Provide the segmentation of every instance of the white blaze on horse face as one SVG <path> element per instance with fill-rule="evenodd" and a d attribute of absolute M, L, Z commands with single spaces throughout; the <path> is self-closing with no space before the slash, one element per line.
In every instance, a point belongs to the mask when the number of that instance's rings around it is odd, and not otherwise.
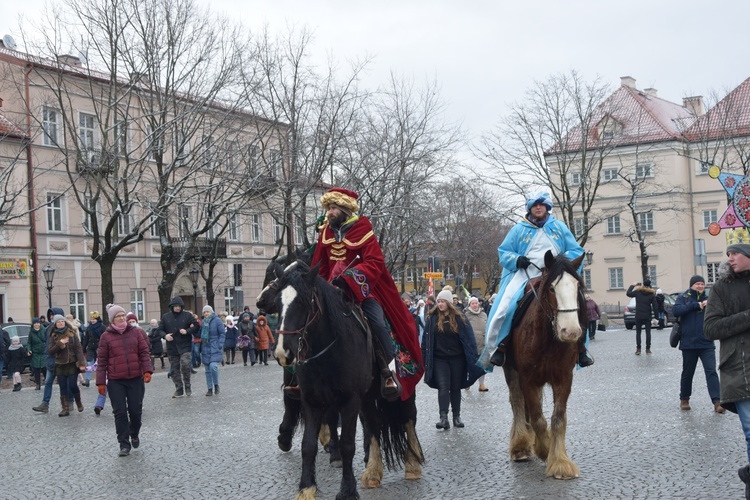
<path fill-rule="evenodd" d="M 574 342 L 578 340 L 582 332 L 579 322 L 578 315 L 578 281 L 571 275 L 567 273 L 563 273 L 552 286 L 555 292 L 555 296 L 557 300 L 556 325 L 556 333 L 562 341 Z"/>
<path fill-rule="evenodd" d="M 270 285 L 267 285 L 259 294 L 256 298 L 256 303 L 259 302 L 264 293 L 269 290 Z"/>
<path fill-rule="evenodd" d="M 286 321 L 286 315 L 290 306 L 296 297 L 298 292 L 291 286 L 286 286 L 281 292 L 281 308 L 280 317 L 281 321 L 278 328 L 281 331 L 287 330 L 285 323 Z M 275 356 L 282 366 L 287 366 L 287 359 L 293 357 L 291 353 L 288 353 L 284 345 L 284 335 L 280 333 L 275 351 Z"/>

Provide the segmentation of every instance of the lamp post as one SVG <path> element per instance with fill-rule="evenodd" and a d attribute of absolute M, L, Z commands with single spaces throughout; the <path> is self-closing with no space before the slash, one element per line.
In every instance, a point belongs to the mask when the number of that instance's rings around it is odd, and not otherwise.
<path fill-rule="evenodd" d="M 49 263 L 47 263 L 42 270 L 46 283 L 46 288 L 48 292 L 49 310 L 52 306 L 51 292 L 53 288 L 53 284 L 54 276 L 56 270 L 51 267 Z"/>
<path fill-rule="evenodd" d="M 197 312 L 197 293 L 198 279 L 200 274 L 200 270 L 198 268 L 194 263 L 189 273 L 191 279 L 193 290 L 194 308 Z"/>
<path fill-rule="evenodd" d="M 586 265 L 591 265 L 593 260 L 593 252 L 590 250 L 589 250 L 585 252 L 585 259 Z"/>

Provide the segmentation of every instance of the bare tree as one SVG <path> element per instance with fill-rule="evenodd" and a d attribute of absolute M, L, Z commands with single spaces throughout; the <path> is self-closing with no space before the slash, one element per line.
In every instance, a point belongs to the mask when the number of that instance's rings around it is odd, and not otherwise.
<path fill-rule="evenodd" d="M 568 74 L 556 74 L 543 81 L 536 82 L 527 92 L 524 102 L 511 105 L 507 114 L 496 128 L 483 136 L 476 150 L 476 156 L 492 168 L 482 175 L 488 183 L 504 193 L 522 196 L 542 185 L 549 189 L 563 221 L 571 228 L 575 216 L 583 218 L 585 229 L 579 236 L 579 243 L 585 244 L 590 229 L 602 220 L 593 214 L 604 161 L 615 145 L 614 123 L 608 127 L 606 120 L 616 112 L 616 102 L 605 100 L 612 90 L 598 79 L 588 83 L 574 70 Z"/>
<path fill-rule="evenodd" d="M 28 195 L 27 189 L 29 185 L 30 179 L 33 174 L 28 167 L 27 148 L 30 137 L 16 125 L 0 114 L 0 228 L 29 214 L 33 208 L 28 203 L 24 204 Z"/>

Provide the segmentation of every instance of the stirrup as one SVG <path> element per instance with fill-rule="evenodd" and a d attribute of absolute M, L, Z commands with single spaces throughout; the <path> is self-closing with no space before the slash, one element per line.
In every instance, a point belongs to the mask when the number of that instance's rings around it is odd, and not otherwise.
<path fill-rule="evenodd" d="M 283 389 L 283 394 L 290 399 L 295 400 L 301 400 L 301 392 L 298 386 L 285 386 Z"/>
<path fill-rule="evenodd" d="M 396 376 L 391 373 L 390 377 L 387 379 L 381 376 L 381 394 L 383 398 L 390 402 L 396 401 L 400 398 L 402 391 L 402 387 Z M 386 385 L 388 380 L 393 380 L 394 385 L 390 386 Z"/>
<path fill-rule="evenodd" d="M 493 353 L 490 359 L 490 363 L 495 366 L 502 367 L 505 361 L 505 353 L 501 351 L 498 346 Z"/>

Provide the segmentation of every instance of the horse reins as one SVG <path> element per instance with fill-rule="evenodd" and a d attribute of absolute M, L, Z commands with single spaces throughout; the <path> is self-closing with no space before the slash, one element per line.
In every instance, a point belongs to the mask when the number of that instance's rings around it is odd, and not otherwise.
<path fill-rule="evenodd" d="M 318 320 L 322 314 L 322 310 L 320 305 L 320 301 L 315 290 L 313 290 L 311 302 L 311 308 L 304 326 L 296 330 L 276 330 L 277 334 L 282 335 L 295 335 L 300 337 L 298 343 L 296 360 L 297 359 L 296 365 L 301 366 L 314 359 L 322 355 L 330 349 L 338 340 L 338 336 L 327 346 L 322 350 L 310 358 L 304 358 L 307 343 L 305 335 L 309 326 Z"/>
<path fill-rule="evenodd" d="M 543 303 L 537 293 L 535 287 L 532 282 L 531 286 L 531 290 L 535 298 L 540 305 L 544 314 L 545 314 L 553 325 L 557 322 L 557 316 L 549 312 L 544 302 Z M 561 309 L 557 308 L 556 311 L 558 313 L 563 313 L 578 312 L 579 308 L 578 307 L 574 309 Z M 532 277 L 530 277 L 526 268 L 523 268 L 524 272 L 526 275 L 528 281 L 531 282 Z M 543 269 L 538 267 L 537 265 L 532 262 L 530 264 L 532 265 L 540 271 L 540 273 L 543 273 Z M 581 293 L 579 287 L 579 294 Z"/>

